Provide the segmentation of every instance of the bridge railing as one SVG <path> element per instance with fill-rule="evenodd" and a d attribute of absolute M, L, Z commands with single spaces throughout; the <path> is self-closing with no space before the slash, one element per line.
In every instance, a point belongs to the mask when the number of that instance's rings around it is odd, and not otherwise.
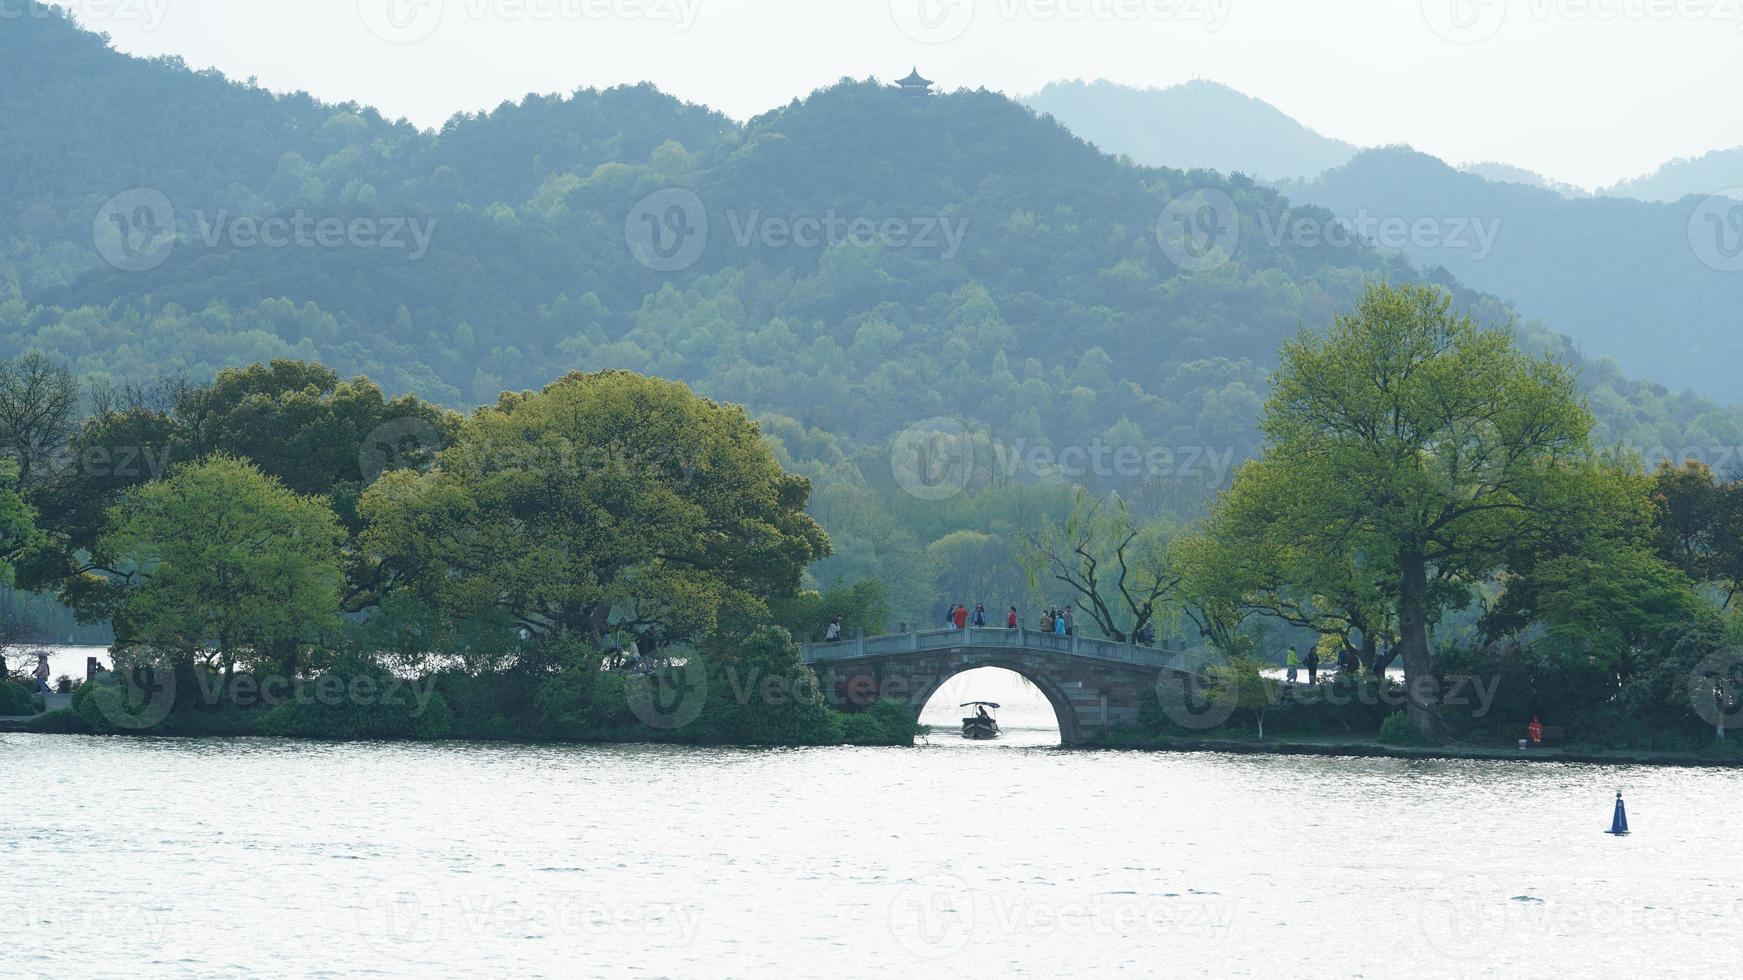
<path fill-rule="evenodd" d="M 965 627 L 961 629 L 938 629 L 870 637 L 862 636 L 834 642 L 808 642 L 803 645 L 806 663 L 821 663 L 970 647 L 1044 651 L 1160 669 L 1171 669 L 1200 674 L 1209 666 L 1203 657 L 1189 651 L 1172 651 L 1074 635 L 1064 636 L 1037 630 Z"/>

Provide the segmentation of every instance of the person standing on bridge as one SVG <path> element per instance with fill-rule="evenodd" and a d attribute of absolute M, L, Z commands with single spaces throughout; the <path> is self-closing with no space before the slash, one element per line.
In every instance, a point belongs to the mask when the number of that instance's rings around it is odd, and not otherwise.
<path fill-rule="evenodd" d="M 1285 662 L 1287 683 L 1294 685 L 1297 681 L 1298 673 L 1301 663 L 1296 646 L 1292 644 L 1288 649 Z"/>
<path fill-rule="evenodd" d="M 1308 682 L 1311 687 L 1317 683 L 1317 671 L 1321 660 L 1317 648 L 1310 648 L 1304 662 L 1308 673 Z"/>
<path fill-rule="evenodd" d="M 1062 617 L 1064 635 L 1074 635 L 1074 617 L 1071 609 L 1067 606 Z"/>
<path fill-rule="evenodd" d="M 1062 636 L 1067 635 L 1067 616 L 1063 613 L 1055 615 L 1054 622 L 1054 631 L 1055 635 Z"/>
<path fill-rule="evenodd" d="M 968 611 L 965 606 L 959 603 L 956 607 L 952 617 L 954 627 L 958 629 L 965 629 L 968 619 Z"/>
<path fill-rule="evenodd" d="M 835 643 L 840 641 L 842 637 L 842 630 L 841 617 L 838 615 L 831 620 L 826 629 L 826 633 L 825 638 L 826 642 Z"/>
<path fill-rule="evenodd" d="M 1007 628 L 1011 630 L 1017 630 L 1019 627 L 1019 620 L 1016 608 L 1014 606 L 1010 608 L 1007 618 Z"/>
<path fill-rule="evenodd" d="M 973 626 L 977 628 L 985 628 L 987 625 L 987 620 L 983 603 L 977 603 L 972 619 Z"/>

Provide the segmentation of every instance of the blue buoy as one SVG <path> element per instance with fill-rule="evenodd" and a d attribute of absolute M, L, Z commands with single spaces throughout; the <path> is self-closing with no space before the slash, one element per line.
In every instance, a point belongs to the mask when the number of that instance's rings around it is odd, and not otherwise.
<path fill-rule="evenodd" d="M 1618 789 L 1615 805 L 1612 827 L 1607 833 L 1617 836 L 1624 836 L 1629 834 L 1627 819 L 1622 793 Z"/>

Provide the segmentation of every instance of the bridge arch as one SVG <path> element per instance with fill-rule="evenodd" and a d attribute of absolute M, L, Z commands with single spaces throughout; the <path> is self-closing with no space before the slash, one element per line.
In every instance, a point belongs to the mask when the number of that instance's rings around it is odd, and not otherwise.
<path fill-rule="evenodd" d="M 938 692 L 955 677 L 974 670 L 994 668 L 1010 671 L 1035 686 L 1053 710 L 1063 744 L 1077 744 L 1083 741 L 1074 707 L 1064 688 L 1045 671 L 1036 670 L 1033 664 L 1026 665 L 1017 658 L 992 654 L 947 666 L 929 678 L 915 677 L 920 686 L 912 695 L 910 703 L 917 714 L 924 711 L 925 707 Z"/>
<path fill-rule="evenodd" d="M 1026 630 L 966 628 L 930 631 L 805 645 L 805 661 L 816 671 L 825 691 L 844 699 L 835 703 L 852 710 L 882 696 L 906 700 L 918 713 L 942 684 L 964 671 L 991 666 L 1013 671 L 1033 683 L 1054 709 L 1064 745 L 1091 744 L 1119 727 L 1137 724 L 1147 706 L 1155 704 L 1157 680 L 1166 673 L 1201 674 L 1205 665 L 1191 654 L 1072 636 L 1061 636 Z"/>

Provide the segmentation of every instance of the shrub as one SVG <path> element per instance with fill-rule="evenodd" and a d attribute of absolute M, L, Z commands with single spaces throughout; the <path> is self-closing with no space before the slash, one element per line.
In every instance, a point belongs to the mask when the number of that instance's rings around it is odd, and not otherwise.
<path fill-rule="evenodd" d="M 122 671 L 108 671 L 73 690 L 72 710 L 89 732 L 101 734 L 138 734 L 156 731 L 161 728 L 169 707 L 153 698 L 162 695 L 141 685 L 127 683 Z"/>
<path fill-rule="evenodd" d="M 89 732 L 88 728 L 71 708 L 63 708 L 33 717 L 23 725 L 26 731 L 39 734 L 81 734 Z"/>
<path fill-rule="evenodd" d="M 261 715 L 256 726 L 260 733 L 274 736 L 331 739 L 435 739 L 446 735 L 454 717 L 444 697 L 434 689 L 431 679 L 417 685 L 391 676 L 377 665 L 349 656 L 319 677 L 297 682 L 292 698 Z"/>
<path fill-rule="evenodd" d="M 1382 744 L 1396 746 L 1409 746 L 1421 744 L 1421 735 L 1411 723 L 1406 712 L 1401 711 L 1386 715 L 1379 728 L 1378 741 Z"/>
<path fill-rule="evenodd" d="M 43 703 L 39 695 L 34 693 L 35 685 L 33 681 L 18 679 L 0 679 L 0 717 L 26 716 L 39 714 L 43 708 Z"/>
<path fill-rule="evenodd" d="M 863 711 L 854 713 L 835 713 L 840 725 L 839 741 L 843 744 L 873 746 L 911 746 L 919 728 L 916 714 L 908 704 L 899 700 L 882 699 Z"/>
<path fill-rule="evenodd" d="M 695 723 L 672 732 L 673 737 L 719 744 L 771 745 L 802 745 L 829 744 L 841 734 L 822 698 L 814 672 L 803 663 L 801 650 L 784 628 L 762 626 L 742 639 L 713 639 L 702 657 L 707 679 L 706 699 Z"/>
<path fill-rule="evenodd" d="M 540 683 L 535 698 L 535 714 L 540 728 L 552 735 L 565 738 L 587 738 L 623 732 L 633 726 L 626 693 L 627 676 L 621 672 L 609 672 L 601 669 L 601 657 L 595 655 L 570 659 L 560 672 Z"/>

